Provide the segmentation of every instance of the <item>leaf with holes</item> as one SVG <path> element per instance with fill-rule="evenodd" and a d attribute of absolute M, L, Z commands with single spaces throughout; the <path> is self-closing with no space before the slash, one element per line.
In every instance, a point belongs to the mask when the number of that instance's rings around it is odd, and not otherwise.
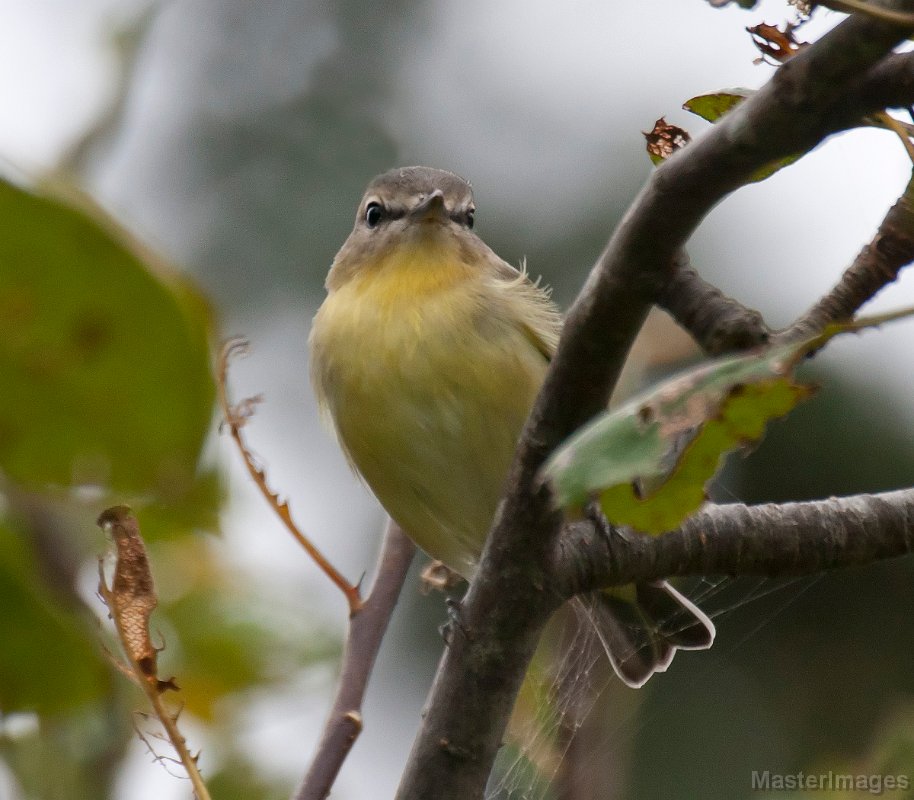
<path fill-rule="evenodd" d="M 914 313 L 914 308 L 850 323 L 832 325 L 819 335 L 752 354 L 719 359 L 683 373 L 615 411 L 603 413 L 560 446 L 543 467 L 542 477 L 551 487 L 556 505 L 575 511 L 596 498 L 610 522 L 654 534 L 673 529 L 705 501 L 705 485 L 714 476 L 727 452 L 759 442 L 769 421 L 782 416 L 814 391 L 811 386 L 794 381 L 794 372 L 799 363 L 838 333 L 870 327 Z"/>

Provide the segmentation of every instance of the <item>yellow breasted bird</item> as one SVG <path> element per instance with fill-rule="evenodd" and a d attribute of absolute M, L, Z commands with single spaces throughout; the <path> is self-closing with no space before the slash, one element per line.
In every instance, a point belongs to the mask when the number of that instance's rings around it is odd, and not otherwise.
<path fill-rule="evenodd" d="M 326 283 L 328 295 L 314 319 L 310 340 L 311 378 L 321 406 L 330 414 L 344 452 L 388 513 L 425 552 L 468 580 L 472 577 L 497 506 L 519 436 L 540 387 L 563 323 L 547 292 L 497 256 L 473 231 L 475 208 L 470 184 L 451 172 L 423 167 L 407 167 L 388 171 L 371 181 L 357 210 L 354 229 L 334 259 Z M 715 633 L 711 620 L 666 582 L 598 593 L 583 602 L 617 673 L 628 685 L 639 686 L 670 663 L 676 649 L 709 648 Z"/>

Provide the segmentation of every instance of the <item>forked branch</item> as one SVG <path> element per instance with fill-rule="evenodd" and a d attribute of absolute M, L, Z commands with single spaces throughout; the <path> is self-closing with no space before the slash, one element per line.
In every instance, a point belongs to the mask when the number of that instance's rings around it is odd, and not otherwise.
<path fill-rule="evenodd" d="M 736 300 L 725 295 L 717 288 L 703 279 L 691 265 L 685 251 L 681 250 L 674 258 L 674 274 L 658 296 L 658 305 L 666 310 L 687 330 L 706 353 L 713 355 L 745 350 L 766 344 L 769 338 L 769 330 L 760 313 L 743 305 Z"/>
<path fill-rule="evenodd" d="M 228 398 L 227 383 L 228 367 L 231 357 L 244 351 L 248 344 L 242 340 L 231 340 L 225 344 L 220 356 L 217 379 L 220 403 L 225 423 L 239 450 L 250 475 L 274 511 L 319 567 L 346 596 L 350 609 L 349 628 L 335 700 L 316 753 L 305 777 L 295 796 L 296 800 L 322 800 L 328 796 L 339 772 L 362 728 L 361 708 L 369 679 L 383 638 L 415 551 L 415 546 L 393 522 L 389 523 L 380 554 L 374 582 L 368 596 L 362 599 L 358 586 L 350 584 L 300 530 L 292 519 L 288 505 L 268 487 L 263 469 L 257 464 L 244 439 L 242 429 L 250 417 L 257 398 L 232 405 Z"/>

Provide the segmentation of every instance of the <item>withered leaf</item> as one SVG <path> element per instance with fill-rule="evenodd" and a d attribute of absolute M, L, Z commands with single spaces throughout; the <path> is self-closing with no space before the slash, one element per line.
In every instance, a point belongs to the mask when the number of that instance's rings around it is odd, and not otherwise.
<path fill-rule="evenodd" d="M 646 140 L 646 149 L 652 162 L 656 165 L 662 162 L 687 145 L 692 140 L 687 131 L 677 126 L 668 123 L 662 116 L 655 123 L 653 129 L 649 132 L 642 132 Z"/>
<path fill-rule="evenodd" d="M 750 34 L 755 45 L 762 55 L 755 63 L 760 63 L 764 62 L 778 64 L 785 62 L 809 43 L 805 42 L 798 42 L 794 35 L 797 25 L 786 23 L 783 31 L 776 26 L 763 23 L 755 26 L 745 28 Z"/>
<path fill-rule="evenodd" d="M 149 633 L 149 617 L 157 605 L 157 598 L 146 552 L 137 521 L 128 506 L 115 506 L 103 511 L 96 522 L 112 536 L 116 551 L 116 560 L 112 584 L 110 589 L 101 577 L 99 591 L 110 610 L 126 653 L 148 680 L 157 682 L 157 649 L 152 643 Z"/>

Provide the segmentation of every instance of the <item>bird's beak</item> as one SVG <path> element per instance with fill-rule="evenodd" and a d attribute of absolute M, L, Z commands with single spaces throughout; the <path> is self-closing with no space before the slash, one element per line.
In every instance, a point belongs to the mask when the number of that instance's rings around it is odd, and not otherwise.
<path fill-rule="evenodd" d="M 444 194 L 440 189 L 436 189 L 425 197 L 408 213 L 411 220 L 417 222 L 436 219 L 443 220 L 447 217 L 444 200 Z"/>

